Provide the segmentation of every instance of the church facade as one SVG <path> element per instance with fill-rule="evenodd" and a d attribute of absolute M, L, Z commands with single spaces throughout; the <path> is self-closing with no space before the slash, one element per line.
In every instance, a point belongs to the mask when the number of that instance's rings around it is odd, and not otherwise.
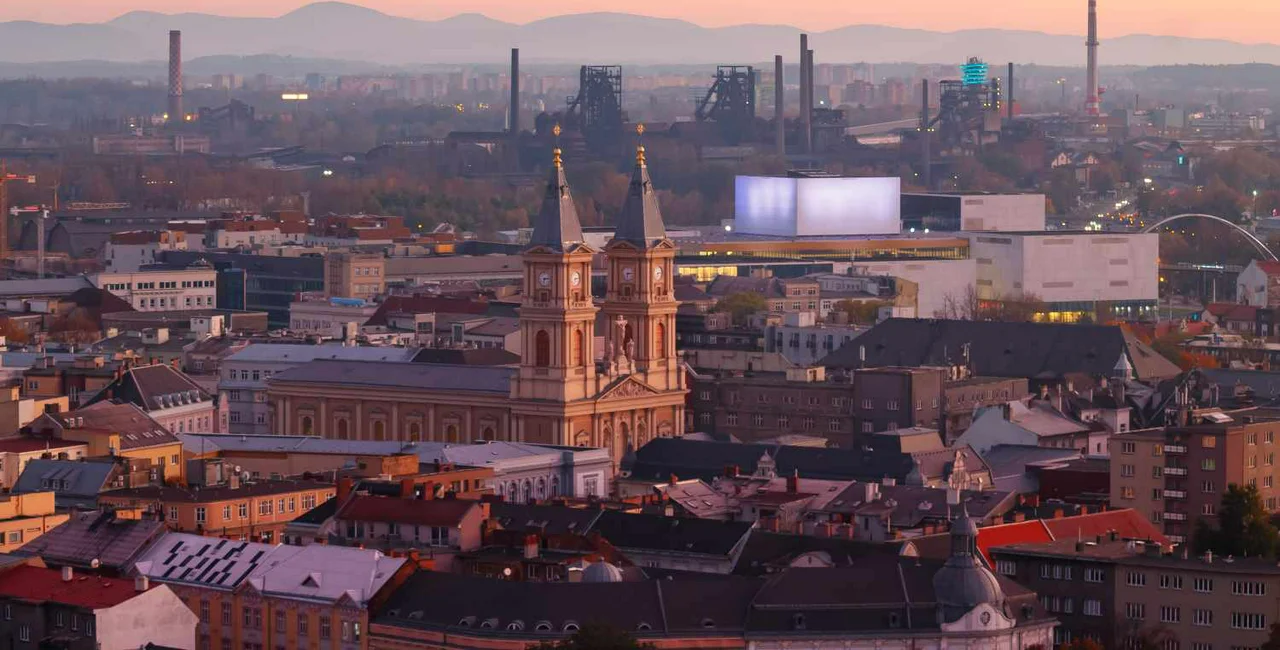
<path fill-rule="evenodd" d="M 606 299 L 597 305 L 590 288 L 593 259 L 602 252 L 587 246 L 558 150 L 528 250 L 523 255 L 524 271 L 520 312 L 521 362 L 517 368 L 390 362 L 320 360 L 278 374 L 267 385 L 275 432 L 286 435 L 315 435 L 333 439 L 470 442 L 496 440 L 608 448 L 615 461 L 654 437 L 682 435 L 685 422 L 686 379 L 675 348 L 674 246 L 667 236 L 641 147 L 614 238 L 604 248 L 608 269 Z M 597 333 L 596 323 L 604 321 L 606 331 Z M 604 350 L 595 349 L 598 335 Z"/>

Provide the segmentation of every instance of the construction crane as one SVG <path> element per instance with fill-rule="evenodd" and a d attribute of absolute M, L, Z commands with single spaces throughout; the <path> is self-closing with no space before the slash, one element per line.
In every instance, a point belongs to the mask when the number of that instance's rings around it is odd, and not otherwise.
<path fill-rule="evenodd" d="M 0 259 L 7 259 L 10 253 L 9 240 L 9 226 L 10 216 L 8 212 L 8 207 L 6 187 L 9 183 L 24 182 L 28 184 L 34 184 L 38 181 L 35 175 L 22 175 L 8 173 L 4 164 L 0 162 Z"/>

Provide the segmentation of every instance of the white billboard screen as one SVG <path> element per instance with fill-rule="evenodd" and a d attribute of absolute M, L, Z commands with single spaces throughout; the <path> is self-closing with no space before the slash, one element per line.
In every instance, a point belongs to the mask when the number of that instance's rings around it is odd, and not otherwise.
<path fill-rule="evenodd" d="M 901 197 L 900 181 L 897 177 L 877 178 L 804 178 L 738 177 L 736 181 L 735 214 L 737 231 L 749 234 L 784 236 L 890 235 L 901 233 Z"/>

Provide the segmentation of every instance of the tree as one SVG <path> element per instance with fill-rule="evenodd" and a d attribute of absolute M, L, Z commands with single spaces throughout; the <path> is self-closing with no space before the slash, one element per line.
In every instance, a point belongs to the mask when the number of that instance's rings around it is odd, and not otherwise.
<path fill-rule="evenodd" d="M 28 342 L 29 338 L 29 333 L 11 319 L 5 318 L 0 320 L 0 337 L 4 337 L 7 342 L 11 344 L 23 344 Z"/>
<path fill-rule="evenodd" d="M 968 285 L 961 294 L 957 295 L 949 293 L 944 296 L 942 309 L 933 315 L 937 318 L 956 320 L 979 320 L 981 315 L 981 302 L 976 289 L 973 285 Z"/>
<path fill-rule="evenodd" d="M 536 650 L 644 650 L 653 648 L 648 644 L 640 644 L 629 634 L 612 626 L 595 623 L 586 623 L 571 636 L 557 642 L 544 642 L 536 646 Z"/>
<path fill-rule="evenodd" d="M 1219 527 L 1215 530 L 1201 519 L 1195 532 L 1194 545 L 1198 552 L 1211 551 L 1219 555 L 1243 557 L 1274 557 L 1280 542 L 1280 531 L 1272 524 L 1257 487 L 1253 485 L 1243 486 L 1231 483 L 1223 496 L 1218 512 Z"/>
<path fill-rule="evenodd" d="M 875 300 L 869 301 L 855 301 L 846 299 L 840 301 L 834 305 L 833 310 L 846 313 L 849 324 L 861 324 L 874 325 L 877 320 L 880 308 L 887 305 L 887 302 Z"/>
<path fill-rule="evenodd" d="M 751 315 L 767 309 L 767 302 L 762 295 L 751 292 L 739 292 L 727 295 L 716 303 L 713 311 L 729 313 L 735 323 L 742 323 Z"/>
<path fill-rule="evenodd" d="M 1259 646 L 1259 650 L 1280 650 L 1280 623 L 1274 623 L 1270 626 L 1268 639 L 1263 645 Z"/>

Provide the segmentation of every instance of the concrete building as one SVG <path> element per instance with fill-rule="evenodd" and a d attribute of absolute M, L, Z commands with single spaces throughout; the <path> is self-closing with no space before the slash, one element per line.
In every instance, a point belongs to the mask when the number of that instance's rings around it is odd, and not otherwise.
<path fill-rule="evenodd" d="M 865 326 L 816 323 L 812 315 L 803 313 L 785 314 L 780 324 L 766 326 L 764 330 L 764 351 L 781 354 L 788 361 L 799 366 L 816 366 L 820 360 L 841 347 L 847 344 L 870 327 Z"/>
<path fill-rule="evenodd" d="M 267 395 L 267 383 L 274 375 L 319 359 L 382 361 L 411 361 L 417 351 L 410 348 L 373 347 L 351 347 L 340 345 L 303 345 L 268 343 L 255 343 L 225 358 L 221 364 L 218 387 L 221 401 L 227 405 L 227 431 L 231 433 L 256 435 L 278 433 L 273 427 Z"/>
<path fill-rule="evenodd" d="M 902 231 L 910 233 L 946 232 L 1027 232 L 1044 231 L 1046 223 L 1046 198 L 1044 194 L 934 193 L 903 193 L 902 198 Z"/>
<path fill-rule="evenodd" d="M 180 647 L 213 648 L 312 648 L 328 650 L 364 650 L 370 647 L 368 632 L 370 610 L 404 581 L 415 568 L 408 559 L 386 557 L 379 551 L 317 545 L 302 547 L 216 540 L 191 534 L 168 533 L 134 564 L 134 574 L 172 589 L 185 603 L 195 621 L 197 643 Z M 219 571 L 197 570 L 191 566 L 217 566 Z"/>
<path fill-rule="evenodd" d="M 324 284 L 325 295 L 330 298 L 353 298 L 367 300 L 372 300 L 386 292 L 386 270 L 385 257 L 380 254 L 368 254 L 341 252 L 327 252 L 325 256 Z"/>
<path fill-rule="evenodd" d="M 378 309 L 378 304 L 357 298 L 329 298 L 325 299 L 304 297 L 303 300 L 292 302 L 289 307 L 290 330 L 298 334 L 319 336 L 328 339 L 342 340 L 348 335 L 348 327 L 353 325 L 357 334 L 361 328 Z"/>
<path fill-rule="evenodd" d="M 145 578 L 136 580 L 95 576 L 78 576 L 70 566 L 58 570 L 23 564 L 0 571 L 0 606 L 5 614 L 0 621 L 0 637 L 13 640 L 14 647 L 39 647 L 92 648 L 104 650 L 134 650 L 152 645 L 175 648 L 196 648 L 196 617 L 173 591 L 163 585 L 153 585 Z"/>
<path fill-rule="evenodd" d="M 1027 296 L 1034 296 L 1045 303 L 1040 318 L 1048 322 L 1074 322 L 1084 317 L 1099 320 L 1134 319 L 1154 313 L 1158 297 L 1158 234 L 1132 233 L 1011 233 L 970 235 L 973 256 L 977 265 L 977 297 L 983 301 L 1017 300 Z"/>
<path fill-rule="evenodd" d="M 21 494 L 6 494 L 0 497 L 0 552 L 9 553 L 68 521 L 69 515 L 65 512 L 57 512 L 55 508 L 55 496 L 52 491 Z"/>
<path fill-rule="evenodd" d="M 1261 558 L 1217 558 L 1210 554 L 1199 557 L 1165 553 L 1159 544 L 1107 535 L 1034 543 L 1019 543 L 990 549 L 996 571 L 1036 591 L 1047 610 L 1061 622 L 1054 639 L 1055 645 L 1090 638 L 1106 648 L 1126 647 L 1144 638 L 1168 639 L 1163 643 L 1184 648 L 1257 647 L 1266 644 L 1280 593 L 1280 571 L 1274 562 Z"/>
<path fill-rule="evenodd" d="M 21 381 L 19 384 L 0 388 L 0 432 L 8 433 L 17 431 L 28 424 L 47 411 L 64 411 L 70 408 L 69 398 L 65 395 L 49 396 L 41 395 L 37 397 L 23 395 Z"/>
<path fill-rule="evenodd" d="M 200 266 L 194 265 L 184 269 L 168 270 L 146 270 L 135 272 L 109 272 L 97 274 L 93 279 L 94 285 L 108 291 L 132 305 L 139 311 L 174 311 L 182 309 L 211 308 L 217 306 L 217 272 L 209 265 Z"/>
<path fill-rule="evenodd" d="M 977 266 L 975 260 L 966 255 L 965 259 L 924 259 L 842 262 L 832 262 L 834 273 L 830 276 L 817 276 L 822 290 L 835 289 L 845 282 L 844 277 L 881 276 L 902 279 L 916 284 L 916 317 L 923 318 L 944 317 L 949 303 L 960 299 L 975 285 L 977 277 Z"/>
<path fill-rule="evenodd" d="M 141 271 L 144 266 L 160 263 L 159 252 L 174 250 L 187 250 L 188 246 L 185 231 L 165 230 L 141 231 L 143 230 L 112 233 L 103 252 L 103 260 L 107 271 L 114 273 L 135 273 Z"/>
<path fill-rule="evenodd" d="M 1237 296 L 1242 303 L 1255 307 L 1268 308 L 1280 307 L 1280 262 L 1252 260 L 1237 278 Z"/>

